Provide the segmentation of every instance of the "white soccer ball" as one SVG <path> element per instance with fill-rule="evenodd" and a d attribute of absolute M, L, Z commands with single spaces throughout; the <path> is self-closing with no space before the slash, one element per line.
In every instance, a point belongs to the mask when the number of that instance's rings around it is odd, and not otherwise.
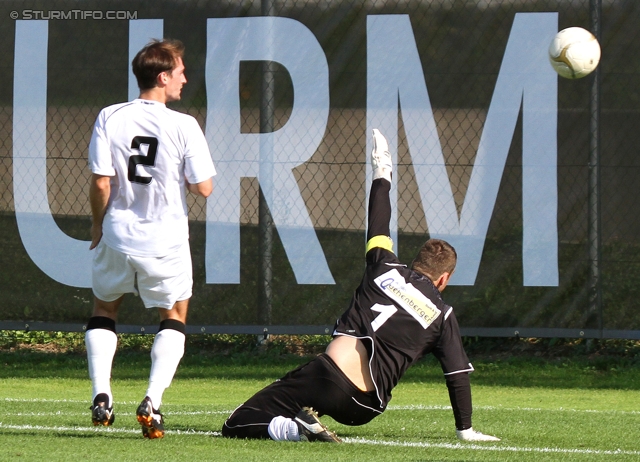
<path fill-rule="evenodd" d="M 564 78 L 573 79 L 581 78 L 591 73 L 598 65 L 601 55 L 601 51 L 600 46 L 596 38 L 591 32 L 579 27 L 571 27 L 560 31 L 556 34 L 549 47 L 549 58 L 552 66 L 557 73 Z"/>

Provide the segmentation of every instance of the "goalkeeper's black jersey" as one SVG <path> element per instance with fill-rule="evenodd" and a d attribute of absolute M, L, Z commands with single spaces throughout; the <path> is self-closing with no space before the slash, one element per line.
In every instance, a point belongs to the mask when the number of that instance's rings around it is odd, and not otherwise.
<path fill-rule="evenodd" d="M 433 353 L 440 362 L 445 375 L 474 371 L 463 348 L 456 318 L 451 307 L 444 303 L 439 292 L 430 280 L 400 263 L 394 253 L 381 247 L 373 247 L 366 255 L 367 267 L 361 283 L 355 291 L 350 307 L 337 321 L 334 334 L 355 337 L 362 340 L 368 351 L 370 373 L 375 386 L 381 409 L 385 409 L 391 398 L 391 392 L 405 372 L 413 363 L 427 353 Z"/>

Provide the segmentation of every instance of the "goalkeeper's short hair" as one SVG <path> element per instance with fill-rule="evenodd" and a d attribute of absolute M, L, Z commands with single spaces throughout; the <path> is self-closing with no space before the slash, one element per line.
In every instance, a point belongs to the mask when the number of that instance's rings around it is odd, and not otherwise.
<path fill-rule="evenodd" d="M 454 248 L 448 242 L 438 239 L 429 239 L 422 246 L 412 263 L 411 268 L 435 281 L 445 272 L 452 274 L 455 268 L 457 260 L 457 254 Z"/>

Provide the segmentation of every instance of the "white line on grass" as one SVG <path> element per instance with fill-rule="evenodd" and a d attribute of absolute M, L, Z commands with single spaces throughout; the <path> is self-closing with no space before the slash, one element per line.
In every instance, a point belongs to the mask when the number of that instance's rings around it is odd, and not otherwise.
<path fill-rule="evenodd" d="M 505 452 L 549 453 L 564 454 L 622 455 L 640 456 L 640 451 L 619 450 L 571 449 L 541 447 L 523 447 L 453 443 L 402 442 L 398 441 L 369 440 L 364 438 L 343 438 L 344 442 L 350 444 L 360 444 L 401 447 L 433 448 L 459 450 L 471 450 Z M 25 425 L 13 425 L 0 423 L 0 428 L 13 430 L 42 431 L 61 431 L 95 433 L 101 432 L 112 433 L 138 434 L 140 430 L 108 427 L 53 426 Z M 165 433 L 172 435 L 214 436 L 220 437 L 222 433 L 213 431 L 208 432 L 193 430 L 169 430 Z"/>
<path fill-rule="evenodd" d="M 140 433 L 140 430 L 128 429 L 123 428 L 105 427 L 58 426 L 23 425 L 16 425 L 4 424 L 0 421 L 0 428 L 6 429 L 17 430 L 55 431 L 70 431 L 79 432 L 100 433 L 104 432 L 111 433 L 119 433 L 136 434 Z M 188 430 L 184 431 L 180 430 L 167 430 L 165 434 L 182 435 L 215 436 L 221 436 L 221 433 L 213 431 L 208 432 L 193 430 Z"/>
<path fill-rule="evenodd" d="M 28 402 L 32 403 L 41 402 L 64 403 L 84 403 L 89 401 L 81 400 L 55 399 L 33 398 L 26 399 L 24 398 L 12 398 L 6 397 L 2 399 L 6 402 Z"/>
<path fill-rule="evenodd" d="M 84 400 L 62 399 L 33 398 L 13 398 L 7 397 L 2 399 L 6 402 L 17 402 L 40 403 L 78 403 L 82 404 L 86 403 L 90 403 L 90 399 Z M 140 403 L 132 401 L 127 402 L 123 401 L 114 401 L 114 404 L 119 404 L 126 405 L 133 404 L 137 405 Z"/>
<path fill-rule="evenodd" d="M 86 416 L 90 414 L 87 412 L 70 412 L 57 411 L 53 412 L 17 412 L 13 413 L 9 412 L 3 412 L 1 416 L 35 417 L 67 416 Z M 224 410 L 220 411 L 175 411 L 163 412 L 163 415 L 170 416 L 181 416 L 204 415 L 229 415 L 233 412 L 230 410 Z M 126 416 L 134 416 L 135 412 L 121 412 L 117 411 L 117 417 Z"/>
<path fill-rule="evenodd" d="M 90 403 L 90 399 L 84 400 L 60 399 L 34 398 L 14 398 L 6 397 L 1 399 L 6 402 L 14 402 L 37 403 L 73 403 L 71 404 L 79 403 L 81 404 Z M 119 405 L 137 405 L 141 402 L 138 401 L 114 401 L 114 404 Z"/>
<path fill-rule="evenodd" d="M 543 453 L 576 454 L 615 455 L 627 455 L 640 456 L 640 451 L 633 451 L 616 449 L 616 450 L 569 449 L 557 448 L 551 448 L 523 447 L 483 445 L 455 443 L 436 443 L 414 442 L 385 441 L 379 440 L 370 440 L 362 438 L 343 438 L 343 442 L 398 447 L 409 447 L 430 448 L 476 450 L 503 452 L 520 452 Z"/>

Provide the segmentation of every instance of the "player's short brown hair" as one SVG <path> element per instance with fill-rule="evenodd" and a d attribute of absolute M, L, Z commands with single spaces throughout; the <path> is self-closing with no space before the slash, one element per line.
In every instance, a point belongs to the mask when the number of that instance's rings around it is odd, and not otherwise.
<path fill-rule="evenodd" d="M 160 73 L 164 72 L 171 73 L 177 66 L 178 58 L 183 58 L 184 52 L 184 46 L 181 41 L 172 39 L 166 39 L 160 40 L 154 39 L 138 52 L 132 61 L 132 70 L 137 79 L 138 87 L 142 90 L 147 90 L 157 86 L 157 78 Z"/>
<path fill-rule="evenodd" d="M 454 271 L 457 260 L 457 254 L 454 248 L 448 242 L 438 239 L 429 239 L 423 245 L 412 263 L 411 268 L 416 271 L 428 277 L 433 281 L 437 280 L 442 274 L 446 272 L 450 274 Z"/>

